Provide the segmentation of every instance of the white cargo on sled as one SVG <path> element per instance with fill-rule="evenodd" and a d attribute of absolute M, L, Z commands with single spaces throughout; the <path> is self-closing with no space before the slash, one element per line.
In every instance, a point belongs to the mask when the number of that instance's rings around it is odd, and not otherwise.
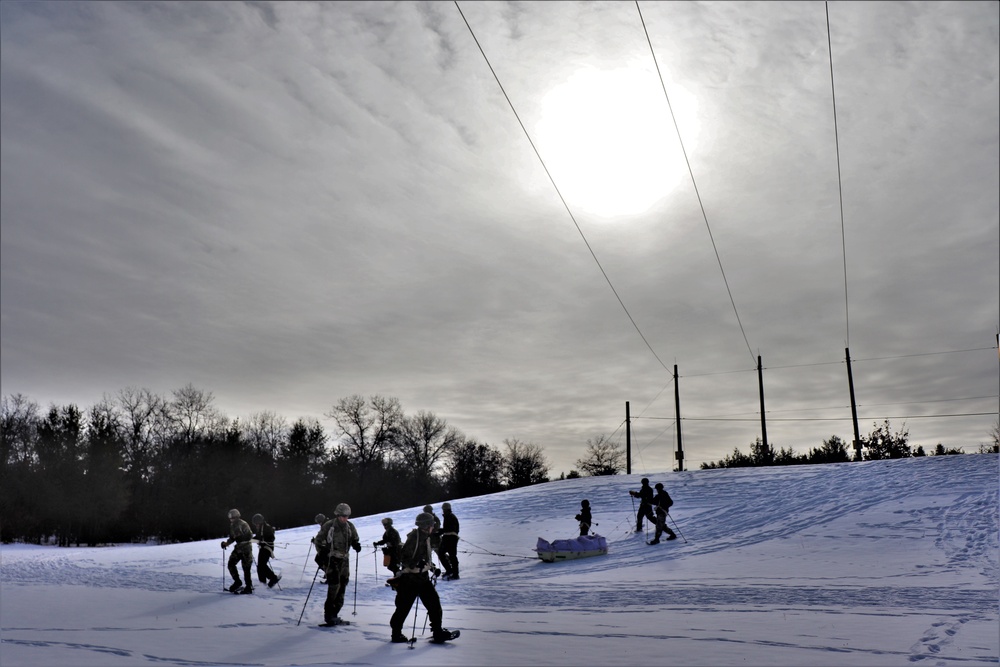
<path fill-rule="evenodd" d="M 582 558 L 607 554 L 608 550 L 606 539 L 598 534 L 590 536 L 582 536 L 571 539 L 562 539 L 549 542 L 539 537 L 535 550 L 542 561 L 549 562 Z"/>

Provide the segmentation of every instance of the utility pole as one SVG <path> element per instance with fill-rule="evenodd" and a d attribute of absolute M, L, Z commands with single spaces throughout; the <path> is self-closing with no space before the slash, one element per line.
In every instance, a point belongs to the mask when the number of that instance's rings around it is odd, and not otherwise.
<path fill-rule="evenodd" d="M 674 377 L 675 393 L 675 419 L 676 425 L 677 447 L 675 454 L 675 458 L 677 462 L 677 471 L 684 471 L 684 454 L 682 444 L 680 409 L 678 375 L 678 368 L 675 363 L 673 373 Z"/>
<path fill-rule="evenodd" d="M 862 445 L 859 430 L 854 387 L 852 369 L 849 348 L 845 348 L 846 359 L 848 375 L 853 427 L 854 439 L 855 461 L 860 461 L 862 458 Z"/>
<path fill-rule="evenodd" d="M 625 404 L 626 414 L 626 474 L 631 475 L 631 438 L 630 415 L 630 410 L 629 403 L 627 400 Z"/>
<path fill-rule="evenodd" d="M 762 453 L 768 463 L 772 462 L 772 457 L 769 448 L 766 427 L 764 392 L 762 373 L 762 366 L 761 355 L 757 356 L 757 366 L 759 386 L 759 393 L 761 420 L 762 443 L 763 447 Z"/>

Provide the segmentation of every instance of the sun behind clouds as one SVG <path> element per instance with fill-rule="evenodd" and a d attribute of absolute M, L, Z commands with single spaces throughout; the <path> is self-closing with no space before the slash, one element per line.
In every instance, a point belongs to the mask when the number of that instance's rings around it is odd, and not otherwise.
<path fill-rule="evenodd" d="M 687 172 L 668 106 L 656 74 L 633 68 L 611 70 L 582 69 L 576 72 L 564 83 L 551 90 L 542 101 L 542 118 L 537 127 L 539 152 L 571 209 L 581 209 L 598 216 L 609 217 L 642 213 L 671 190 Z M 671 85 L 668 91 L 689 155 L 698 129 L 693 96 Z"/>

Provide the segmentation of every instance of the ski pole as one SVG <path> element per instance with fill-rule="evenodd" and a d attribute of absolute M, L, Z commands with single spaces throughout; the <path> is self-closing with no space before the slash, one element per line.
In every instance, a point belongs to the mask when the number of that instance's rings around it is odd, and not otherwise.
<path fill-rule="evenodd" d="M 634 496 L 630 496 L 632 502 L 633 510 L 634 520 L 638 525 L 638 515 L 635 507 Z"/>
<path fill-rule="evenodd" d="M 378 578 L 378 570 L 377 553 L 377 549 L 373 549 L 374 569 L 374 576 L 377 584 Z"/>
<path fill-rule="evenodd" d="M 667 515 L 667 519 L 668 518 L 673 522 L 674 526 L 677 530 L 677 533 L 681 536 L 682 540 L 686 543 L 688 541 L 684 537 L 676 522 L 673 518 L 668 511 Z"/>
<path fill-rule="evenodd" d="M 312 542 L 310 542 L 308 549 L 307 547 L 307 552 L 303 568 L 302 574 L 304 575 L 308 562 L 310 553 L 311 553 Z"/>
<path fill-rule="evenodd" d="M 309 598 L 319 572 L 319 567 L 317 570 L 312 581 L 312 583 L 309 590 L 301 613 L 296 625 L 298 626 L 301 622 L 302 617 L 306 608 L 307 603 Z"/>
<path fill-rule="evenodd" d="M 358 565 L 359 561 L 360 551 L 356 551 L 356 556 L 355 577 L 354 598 L 354 607 L 352 613 L 355 617 L 357 614 L 356 610 L 357 600 L 357 590 L 359 574 L 359 570 Z"/>
<path fill-rule="evenodd" d="M 222 587 L 225 592 L 226 589 L 225 581 L 226 565 L 226 550 L 224 546 L 223 550 L 222 569 Z"/>

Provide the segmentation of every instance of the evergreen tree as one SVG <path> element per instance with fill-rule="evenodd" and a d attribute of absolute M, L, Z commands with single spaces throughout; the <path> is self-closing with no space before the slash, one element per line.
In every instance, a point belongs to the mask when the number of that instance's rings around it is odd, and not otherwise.
<path fill-rule="evenodd" d="M 891 431 L 889 420 L 885 419 L 882 425 L 875 423 L 875 427 L 869 435 L 862 438 L 865 460 L 877 460 L 907 458 L 911 456 L 911 451 L 908 442 L 908 430 L 903 426 L 895 435 Z"/>

